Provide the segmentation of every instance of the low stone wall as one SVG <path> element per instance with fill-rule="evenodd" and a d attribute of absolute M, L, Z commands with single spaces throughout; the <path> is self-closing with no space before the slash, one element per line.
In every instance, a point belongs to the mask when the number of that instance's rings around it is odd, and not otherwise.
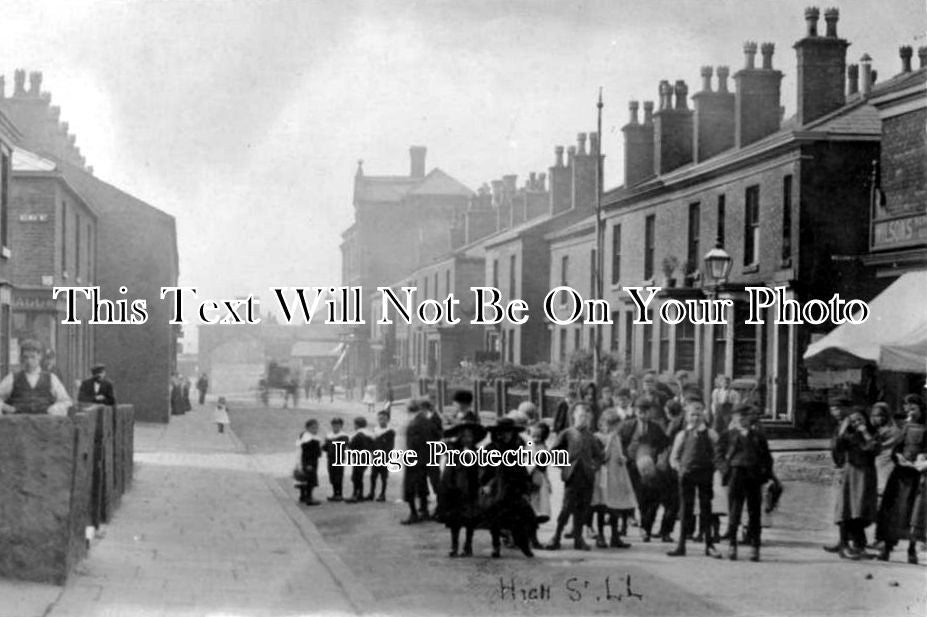
<path fill-rule="evenodd" d="M 121 497 L 131 484 L 133 470 L 134 438 L 134 410 L 132 405 L 120 405 L 116 409 L 100 406 L 87 407 L 68 417 L 17 415 L 0 417 L 0 577 L 63 585 L 70 571 L 86 554 L 86 528 L 110 521 Z"/>
<path fill-rule="evenodd" d="M 72 417 L 32 416 L 0 416 L 0 577 L 58 584 L 64 583 L 71 569 L 86 553 L 85 530 L 91 519 L 90 502 L 94 440 L 94 418 L 87 414 L 78 414 Z"/>

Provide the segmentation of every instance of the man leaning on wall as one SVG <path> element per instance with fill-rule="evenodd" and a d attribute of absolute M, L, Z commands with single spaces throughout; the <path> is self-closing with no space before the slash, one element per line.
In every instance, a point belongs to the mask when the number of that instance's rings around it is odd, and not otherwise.
<path fill-rule="evenodd" d="M 42 370 L 40 362 L 43 348 L 39 342 L 34 340 L 24 340 L 20 345 L 20 362 L 21 370 L 7 375 L 0 382 L 0 411 L 4 414 L 43 414 L 65 416 L 72 402 L 65 388 L 57 376 L 52 373 Z"/>

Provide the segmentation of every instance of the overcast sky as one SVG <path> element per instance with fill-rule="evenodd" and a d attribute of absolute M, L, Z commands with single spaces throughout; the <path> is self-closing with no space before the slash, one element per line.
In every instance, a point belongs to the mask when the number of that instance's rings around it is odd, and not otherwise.
<path fill-rule="evenodd" d="M 328 285 L 340 283 L 340 234 L 352 221 L 352 181 L 359 158 L 369 174 L 408 174 L 408 145 L 427 145 L 427 168 L 440 167 L 473 189 L 504 174 L 547 171 L 556 144 L 573 145 L 577 132 L 595 130 L 595 94 L 601 85 L 605 94 L 606 187 L 620 184 L 619 129 L 627 120 L 628 99 L 655 99 L 659 80 L 686 80 L 691 94 L 699 89 L 699 66 L 729 64 L 733 72 L 743 66 L 743 41 L 775 42 L 774 66 L 785 73 L 782 102 L 790 115 L 795 109 L 795 42 L 804 34 L 804 0 L 734 1 L 473 2 L 273 2 L 263 1 L 163 2 L 40 2 L 20 0 L 5 3 L 0 35 L 0 58 L 9 85 L 15 68 L 44 71 L 43 88 L 51 93 L 96 174 L 177 217 L 182 282 L 215 297 L 258 292 L 269 302 L 268 285 Z M 868 51 L 882 80 L 899 72 L 898 45 L 926 45 L 924 0 L 861 1 L 842 1 L 838 33 L 852 43 L 847 56 L 852 63 Z"/>

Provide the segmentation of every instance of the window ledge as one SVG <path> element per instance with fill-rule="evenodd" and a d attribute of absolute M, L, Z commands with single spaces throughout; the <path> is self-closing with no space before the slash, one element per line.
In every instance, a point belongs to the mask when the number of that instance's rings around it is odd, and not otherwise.
<path fill-rule="evenodd" d="M 743 266 L 742 273 L 745 274 L 755 273 L 759 271 L 759 263 L 755 263 L 744 267 Z"/>

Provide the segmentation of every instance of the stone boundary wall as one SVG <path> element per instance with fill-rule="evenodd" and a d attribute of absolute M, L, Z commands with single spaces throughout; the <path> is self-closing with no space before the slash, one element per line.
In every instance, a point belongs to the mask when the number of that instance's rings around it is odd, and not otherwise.
<path fill-rule="evenodd" d="M 120 497 L 131 484 L 134 447 L 134 411 L 132 405 L 120 405 L 115 409 L 94 405 L 64 417 L 40 415 L 13 415 L 0 417 L 0 577 L 63 585 L 70 571 L 87 553 L 86 529 L 111 519 Z"/>

